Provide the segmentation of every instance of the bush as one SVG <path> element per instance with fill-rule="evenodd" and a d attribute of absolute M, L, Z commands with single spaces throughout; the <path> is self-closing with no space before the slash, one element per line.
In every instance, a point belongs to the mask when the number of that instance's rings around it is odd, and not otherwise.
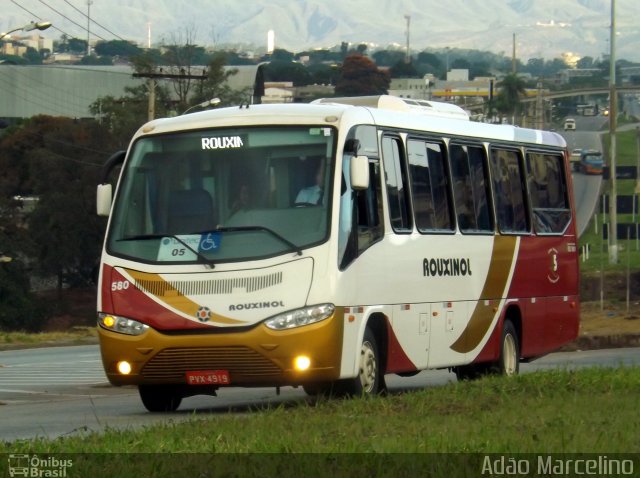
<path fill-rule="evenodd" d="M 45 322 L 44 310 L 35 297 L 30 291 L 28 275 L 20 261 L 0 264 L 0 330 L 9 331 L 19 330 L 33 332 L 39 331 L 43 326 Z"/>

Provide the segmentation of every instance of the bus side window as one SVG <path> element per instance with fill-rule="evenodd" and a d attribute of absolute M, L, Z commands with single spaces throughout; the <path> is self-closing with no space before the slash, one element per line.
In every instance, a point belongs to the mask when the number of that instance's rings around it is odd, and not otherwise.
<path fill-rule="evenodd" d="M 528 152 L 527 159 L 530 200 L 533 215 L 535 231 L 540 234 L 559 234 L 563 233 L 571 218 L 571 214 L 567 191 L 567 187 L 563 170 L 564 161 L 562 155 Z"/>
<path fill-rule="evenodd" d="M 450 159 L 452 174 L 454 195 L 459 227 L 462 232 L 493 232 L 488 200 L 489 193 L 484 150 L 483 146 L 451 144 L 450 149 Z"/>
<path fill-rule="evenodd" d="M 410 211 L 410 202 L 405 160 L 402 145 L 400 138 L 394 137 L 383 137 L 382 142 L 382 153 L 384 164 L 386 186 L 390 220 L 393 230 L 397 232 L 411 232 L 413 226 Z"/>
<path fill-rule="evenodd" d="M 383 229 L 381 221 L 382 213 L 381 187 L 380 174 L 380 165 L 378 161 L 370 161 L 369 166 L 370 181 L 368 190 L 359 191 L 356 193 L 358 248 L 358 252 L 361 253 L 383 236 Z"/>
<path fill-rule="evenodd" d="M 408 157 L 410 172 L 410 178 L 413 200 L 415 219 L 418 230 L 422 233 L 437 231 L 445 231 L 449 232 L 453 230 L 453 219 L 451 215 L 452 208 L 448 188 L 447 172 L 445 167 L 444 144 L 437 142 L 429 142 L 412 138 L 407 144 Z"/>
<path fill-rule="evenodd" d="M 508 233 L 529 233 L 529 223 L 525 203 L 524 177 L 521 167 L 520 155 L 517 151 L 492 148 L 491 153 L 491 164 L 493 177 L 494 193 L 497 220 L 500 231 Z"/>

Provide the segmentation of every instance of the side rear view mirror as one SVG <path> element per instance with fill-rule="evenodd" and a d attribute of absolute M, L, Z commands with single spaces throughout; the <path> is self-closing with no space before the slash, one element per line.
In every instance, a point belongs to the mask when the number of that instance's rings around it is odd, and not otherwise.
<path fill-rule="evenodd" d="M 367 156 L 352 156 L 350 164 L 350 176 L 351 186 L 353 190 L 366 190 L 369 186 L 369 160 Z"/>
<path fill-rule="evenodd" d="M 97 186 L 96 204 L 97 210 L 97 215 L 102 216 L 109 216 L 112 200 L 112 184 L 101 184 Z"/>

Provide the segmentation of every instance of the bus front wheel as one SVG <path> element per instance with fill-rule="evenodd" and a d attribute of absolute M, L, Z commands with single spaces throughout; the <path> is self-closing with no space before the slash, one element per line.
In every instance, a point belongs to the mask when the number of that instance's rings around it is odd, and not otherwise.
<path fill-rule="evenodd" d="M 512 322 L 509 320 L 504 321 L 501 343 L 500 358 L 495 366 L 496 372 L 501 375 L 510 376 L 515 375 L 519 372 L 520 352 L 519 340 L 516 329 Z"/>
<path fill-rule="evenodd" d="M 173 412 L 181 405 L 182 397 L 174 387 L 161 385 L 139 385 L 139 394 L 145 408 L 151 412 Z"/>
<path fill-rule="evenodd" d="M 375 395 L 381 392 L 385 389 L 384 378 L 382 371 L 378 346 L 375 336 L 371 329 L 366 327 L 358 359 L 358 374 L 355 378 L 346 380 L 341 383 L 344 394 L 357 396 L 358 395 Z"/>

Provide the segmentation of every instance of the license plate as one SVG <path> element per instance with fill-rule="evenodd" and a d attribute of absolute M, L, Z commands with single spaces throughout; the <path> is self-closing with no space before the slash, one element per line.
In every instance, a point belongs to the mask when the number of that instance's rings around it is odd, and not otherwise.
<path fill-rule="evenodd" d="M 226 385 L 230 384 L 230 379 L 228 371 L 224 370 L 217 370 L 213 371 L 190 371 L 186 372 L 186 377 L 188 385 Z"/>

